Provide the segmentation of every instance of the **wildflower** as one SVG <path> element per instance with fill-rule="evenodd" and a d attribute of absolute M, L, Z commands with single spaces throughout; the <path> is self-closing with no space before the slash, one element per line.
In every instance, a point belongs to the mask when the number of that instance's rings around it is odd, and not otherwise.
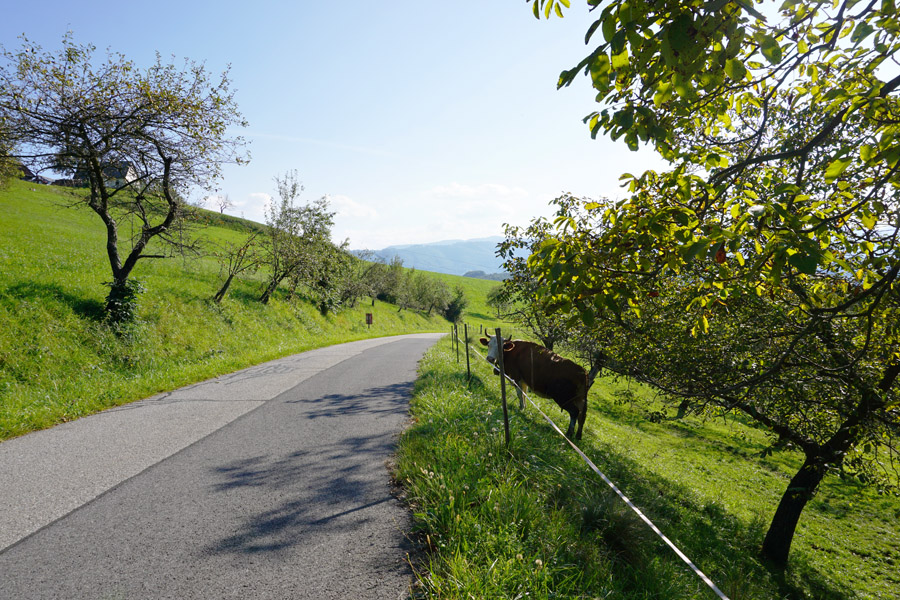
<path fill-rule="evenodd" d="M 543 563 L 541 559 L 536 559 L 535 562 L 535 566 L 537 570 L 538 570 L 542 569 L 543 565 Z"/>
<path fill-rule="evenodd" d="M 519 561 L 522 561 L 524 557 L 522 557 L 524 556 L 520 553 L 516 555 L 516 559 Z"/>

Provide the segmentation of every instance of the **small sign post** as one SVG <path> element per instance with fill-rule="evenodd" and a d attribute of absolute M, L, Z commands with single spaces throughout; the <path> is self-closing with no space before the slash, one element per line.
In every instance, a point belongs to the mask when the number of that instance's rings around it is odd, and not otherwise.
<path fill-rule="evenodd" d="M 368 328 L 370 328 L 373 322 L 373 314 L 371 313 L 366 313 L 365 317 Z"/>

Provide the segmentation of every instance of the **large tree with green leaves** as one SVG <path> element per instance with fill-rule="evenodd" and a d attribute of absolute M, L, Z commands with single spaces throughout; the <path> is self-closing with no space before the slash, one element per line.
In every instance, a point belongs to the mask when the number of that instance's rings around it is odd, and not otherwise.
<path fill-rule="evenodd" d="M 575 68 L 562 72 L 559 84 L 568 85 L 583 71 L 592 81 L 600 108 L 585 118 L 592 135 L 603 133 L 635 149 L 644 142 L 669 162 L 668 170 L 623 176 L 630 195 L 623 201 L 561 206 L 555 232 L 529 260 L 549 304 L 574 313 L 609 339 L 617 368 L 676 394 L 743 412 L 769 428 L 781 443 L 802 451 L 804 462 L 779 503 L 763 545 L 763 554 L 777 565 L 786 565 L 793 533 L 803 509 L 829 470 L 851 469 L 867 480 L 896 485 L 896 437 L 900 430 L 900 314 L 900 195 L 900 70 L 895 59 L 900 48 L 900 16 L 893 1 L 755 3 L 725 0 L 641 2 L 588 0 L 600 12 L 585 36 L 595 47 Z M 558 0 L 534 0 L 535 15 L 563 14 Z"/>
<path fill-rule="evenodd" d="M 48 171 L 62 173 L 88 187 L 88 194 L 76 195 L 77 202 L 91 208 L 103 222 L 106 232 L 106 250 L 112 273 L 111 290 L 107 300 L 107 315 L 116 322 L 129 318 L 137 286 L 130 278 L 137 261 L 166 255 L 151 247 L 152 240 L 179 244 L 182 240 L 174 233 L 186 207 L 185 199 L 193 187 L 211 188 L 220 177 L 223 163 L 244 162 L 243 139 L 231 136 L 230 127 L 246 125 L 238 112 L 227 72 L 213 77 L 203 64 L 187 61 L 181 65 L 163 60 L 158 54 L 153 65 L 143 69 L 120 54 L 95 55 L 95 46 L 78 44 L 67 34 L 58 52 L 47 51 L 23 38 L 21 47 L 14 51 L 3 48 L 0 69 L 0 114 L 19 158 L 35 172 Z M 132 234 L 123 237 L 121 223 L 129 223 Z"/>

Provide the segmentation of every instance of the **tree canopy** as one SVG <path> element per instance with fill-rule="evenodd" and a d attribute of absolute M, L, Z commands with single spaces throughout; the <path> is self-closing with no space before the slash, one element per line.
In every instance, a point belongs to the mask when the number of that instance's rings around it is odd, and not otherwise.
<path fill-rule="evenodd" d="M 669 170 L 622 175 L 629 194 L 622 201 L 590 200 L 561 202 L 554 230 L 528 260 L 548 307 L 570 314 L 609 344 L 616 368 L 679 395 L 741 411 L 768 427 L 781 443 L 801 449 L 806 460 L 779 505 L 762 549 L 765 556 L 783 566 L 800 512 L 828 470 L 849 467 L 868 480 L 897 484 L 895 437 L 900 431 L 897 377 L 900 372 L 900 247 L 900 173 L 900 72 L 896 59 L 900 44 L 900 18 L 893 1 L 752 3 L 737 1 L 589 2 L 599 13 L 584 38 L 595 47 L 576 67 L 562 72 L 558 85 L 567 86 L 582 72 L 591 79 L 600 107 L 584 119 L 592 134 L 623 140 L 632 149 L 646 143 L 669 162 Z M 534 0 L 535 15 L 562 15 L 568 1 Z"/>
<path fill-rule="evenodd" d="M 120 54 L 109 52 L 103 58 L 96 57 L 93 45 L 79 45 L 67 34 L 59 51 L 49 52 L 23 38 L 21 48 L 14 52 L 3 47 L 0 68 L 0 117 L 18 157 L 36 173 L 47 170 L 65 174 L 73 185 L 86 185 L 90 193 L 80 198 L 103 220 L 107 233 L 106 249 L 112 272 L 111 292 L 107 302 L 107 313 L 116 314 L 127 307 L 135 288 L 127 280 L 139 259 L 162 256 L 147 250 L 152 238 L 176 242 L 172 229 L 183 215 L 184 199 L 193 187 L 211 188 L 220 177 L 223 163 L 246 161 L 243 139 L 230 134 L 229 127 L 246 125 L 238 112 L 227 71 L 217 78 L 211 75 L 204 65 L 186 60 L 183 65 L 164 61 L 158 53 L 154 64 L 144 70 Z M 123 219 L 136 221 L 136 233 L 130 240 L 119 240 L 119 224 Z"/>

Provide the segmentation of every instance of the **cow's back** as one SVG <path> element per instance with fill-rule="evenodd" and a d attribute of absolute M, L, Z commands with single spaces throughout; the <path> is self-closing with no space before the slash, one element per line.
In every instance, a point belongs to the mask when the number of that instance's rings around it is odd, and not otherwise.
<path fill-rule="evenodd" d="M 504 351 L 504 369 L 512 379 L 523 382 L 540 395 L 554 399 L 562 407 L 586 397 L 587 387 L 587 374 L 581 366 L 552 352 L 546 348 L 533 342 L 514 339 L 514 347 L 508 351 Z"/>

